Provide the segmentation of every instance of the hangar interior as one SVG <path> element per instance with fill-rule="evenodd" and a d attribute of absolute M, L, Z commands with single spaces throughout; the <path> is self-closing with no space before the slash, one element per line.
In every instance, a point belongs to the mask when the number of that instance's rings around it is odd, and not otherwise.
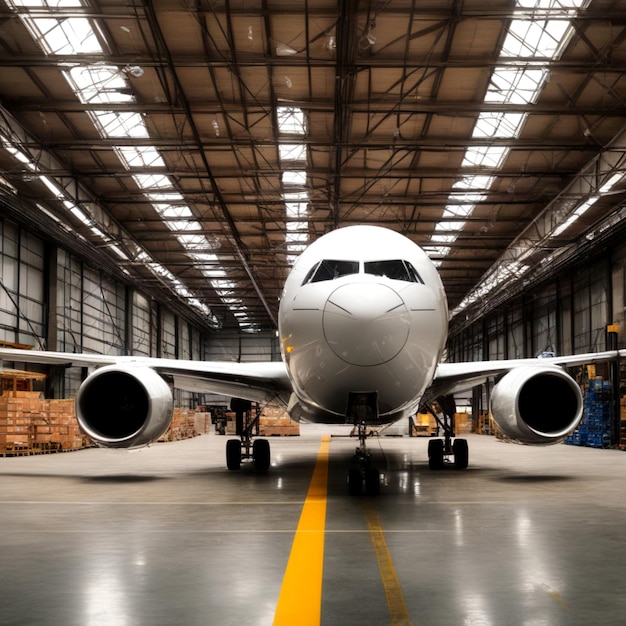
<path fill-rule="evenodd" d="M 63 352 L 245 363 L 282 359 L 276 319 L 283 285 L 299 253 L 326 233 L 355 224 L 382 226 L 399 232 L 424 249 L 441 274 L 449 311 L 448 362 L 577 354 L 626 346 L 626 0 L 0 0 L 0 346 Z M 494 437 L 485 416 L 495 378 L 457 399 L 471 418 L 472 453 L 480 460 L 465 473 L 427 472 L 426 437 L 377 437 L 371 448 L 381 467 L 379 497 L 346 498 L 345 470 L 355 447 L 345 428 L 329 444 L 314 426 L 301 437 L 280 437 L 268 472 L 226 470 L 222 437 L 186 437 L 212 429 L 193 407 L 224 404 L 226 397 L 175 389 L 181 441 L 127 454 L 92 447 L 67 454 L 33 454 L 31 430 L 16 444 L 16 430 L 37 425 L 43 451 L 75 450 L 87 445 L 77 426 L 66 421 L 87 368 L 4 362 L 0 373 L 7 401 L 23 401 L 18 415 L 7 408 L 3 443 L 12 442 L 0 465 L 0 577 L 3 581 L 0 622 L 10 624 L 395 624 L 622 624 L 626 606 L 623 585 L 626 454 L 626 407 L 619 363 L 571 371 L 584 388 L 591 421 L 568 442 L 583 446 L 522 447 Z M 62 420 L 66 439 L 61 440 L 51 421 Z"/>
<path fill-rule="evenodd" d="M 282 285 L 296 256 L 323 233 L 352 224 L 376 224 L 396 229 L 427 250 L 442 276 L 450 312 L 449 360 L 522 357 L 595 351 L 624 344 L 624 201 L 626 191 L 623 63 L 626 53 L 622 3 L 605 0 L 526 0 L 485 3 L 466 1 L 311 1 L 298 8 L 288 2 L 30 2 L 9 0 L 1 4 L 0 177 L 2 288 L 0 292 L 0 340 L 59 351 L 245 361 L 281 359 L 275 321 Z M 48 397 L 72 397 L 83 375 L 78 368 L 49 371 Z M 176 392 L 180 407 L 206 400 L 185 392 Z M 617 331 L 607 347 L 607 326 Z"/>

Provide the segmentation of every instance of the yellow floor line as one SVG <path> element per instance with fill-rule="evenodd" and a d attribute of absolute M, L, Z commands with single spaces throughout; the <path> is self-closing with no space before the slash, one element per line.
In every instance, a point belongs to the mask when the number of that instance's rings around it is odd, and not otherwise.
<path fill-rule="evenodd" d="M 373 506 L 369 505 L 365 507 L 366 518 L 371 539 L 378 562 L 389 611 L 392 626 L 412 626 L 408 613 L 404 597 L 386 542 L 379 518 Z"/>
<path fill-rule="evenodd" d="M 281 589 L 273 622 L 274 626 L 319 626 L 321 618 L 321 606 L 324 551 L 324 539 L 326 515 L 328 467 L 330 436 L 323 436 L 315 467 L 296 532 Z"/>

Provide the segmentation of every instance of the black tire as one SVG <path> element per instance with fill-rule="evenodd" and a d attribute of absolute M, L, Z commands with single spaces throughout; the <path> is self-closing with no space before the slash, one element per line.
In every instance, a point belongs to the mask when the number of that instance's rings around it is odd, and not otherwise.
<path fill-rule="evenodd" d="M 429 440 L 428 450 L 429 462 L 429 468 L 432 470 L 436 470 L 443 469 L 444 465 L 444 442 L 440 439 Z"/>
<path fill-rule="evenodd" d="M 255 469 L 260 472 L 266 472 L 270 466 L 270 445 L 268 440 L 264 439 L 256 439 L 253 444 L 253 461 Z"/>
<path fill-rule="evenodd" d="M 348 490 L 350 495 L 361 495 L 363 486 L 363 477 L 360 468 L 350 468 L 348 475 Z"/>
<path fill-rule="evenodd" d="M 463 470 L 468 467 L 469 455 L 467 440 L 463 439 L 456 439 L 453 444 L 454 462 L 456 469 Z"/>
<path fill-rule="evenodd" d="M 380 492 L 380 473 L 378 469 L 373 467 L 370 467 L 365 470 L 365 493 L 370 496 L 377 496 Z"/>
<path fill-rule="evenodd" d="M 226 462 L 228 470 L 239 470 L 241 465 L 241 444 L 240 440 L 236 439 L 231 439 L 227 441 L 226 448 Z"/>

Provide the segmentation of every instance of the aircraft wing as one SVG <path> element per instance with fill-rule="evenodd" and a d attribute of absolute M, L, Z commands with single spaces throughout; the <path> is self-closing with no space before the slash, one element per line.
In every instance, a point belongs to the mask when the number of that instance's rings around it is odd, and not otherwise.
<path fill-rule="evenodd" d="M 286 405 L 292 389 L 284 362 L 266 362 L 242 363 L 223 361 L 200 361 L 92 354 L 84 353 L 70 353 L 0 348 L 0 360 L 45 364 L 52 365 L 89 367 L 112 366 L 126 366 L 130 365 L 152 369 L 164 376 L 172 379 L 174 387 L 198 393 L 216 393 L 261 402 L 273 400 Z"/>
<path fill-rule="evenodd" d="M 607 351 L 557 357 L 513 359 L 448 363 L 444 362 L 439 364 L 433 380 L 431 394 L 436 395 L 442 395 L 465 389 L 485 381 L 488 377 L 497 376 L 519 367 L 556 365 L 564 367 L 600 363 L 618 359 L 626 358 L 626 350 L 612 350 Z"/>

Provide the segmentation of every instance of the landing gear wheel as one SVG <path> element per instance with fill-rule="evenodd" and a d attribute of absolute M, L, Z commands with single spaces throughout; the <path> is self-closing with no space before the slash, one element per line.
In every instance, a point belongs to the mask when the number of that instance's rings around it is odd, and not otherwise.
<path fill-rule="evenodd" d="M 260 472 L 266 472 L 270 466 L 270 443 L 265 439 L 259 439 L 254 441 L 253 446 L 253 461 L 255 469 Z"/>
<path fill-rule="evenodd" d="M 365 492 L 367 495 L 374 496 L 380 494 L 380 473 L 378 469 L 373 467 L 370 467 L 365 470 Z"/>
<path fill-rule="evenodd" d="M 467 440 L 463 439 L 456 439 L 454 442 L 452 447 L 454 456 L 454 460 L 455 468 L 461 470 L 465 470 L 468 466 L 469 454 Z"/>
<path fill-rule="evenodd" d="M 349 470 L 348 477 L 348 487 L 349 495 L 361 495 L 362 491 L 363 483 L 363 477 L 360 468 L 354 467 Z"/>
<path fill-rule="evenodd" d="M 240 440 L 236 439 L 232 439 L 227 441 L 226 448 L 226 463 L 229 470 L 239 470 L 241 465 L 241 444 Z"/>
<path fill-rule="evenodd" d="M 443 469 L 444 465 L 444 442 L 440 439 L 433 439 L 429 441 L 428 447 L 429 467 L 432 470 L 436 470 Z"/>

